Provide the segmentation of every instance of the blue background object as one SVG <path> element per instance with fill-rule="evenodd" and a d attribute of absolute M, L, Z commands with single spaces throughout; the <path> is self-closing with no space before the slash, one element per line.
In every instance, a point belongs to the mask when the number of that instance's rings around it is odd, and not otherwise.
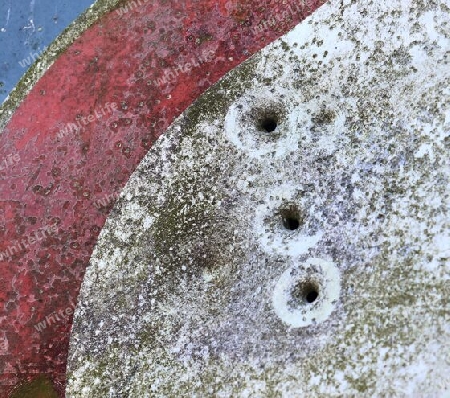
<path fill-rule="evenodd" d="M 45 49 L 67 26 L 95 1 L 91 0 L 0 0 L 0 104 L 3 102 L 22 76 Z"/>

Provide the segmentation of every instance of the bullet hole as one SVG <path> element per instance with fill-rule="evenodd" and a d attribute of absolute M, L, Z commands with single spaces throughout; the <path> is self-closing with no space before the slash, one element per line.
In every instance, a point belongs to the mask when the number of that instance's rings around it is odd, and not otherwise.
<path fill-rule="evenodd" d="M 261 119 L 259 126 L 259 129 L 268 133 L 275 131 L 278 125 L 278 121 L 276 117 L 272 116 L 266 116 Z"/>
<path fill-rule="evenodd" d="M 291 294 L 293 300 L 295 305 L 299 305 L 312 304 L 318 299 L 319 295 L 319 289 L 318 284 L 313 281 L 300 281 L 295 285 Z"/>
<path fill-rule="evenodd" d="M 276 101 L 265 98 L 260 98 L 253 107 L 240 103 L 236 104 L 232 111 L 240 119 L 239 123 L 250 128 L 249 130 L 256 134 L 255 138 L 259 140 L 262 139 L 266 144 L 273 143 L 273 139 L 278 139 L 282 131 L 281 126 L 284 121 L 286 121 L 286 110 L 280 99 Z M 269 90 L 265 97 L 273 95 L 273 91 Z"/>
<path fill-rule="evenodd" d="M 313 303 L 318 297 L 319 293 L 315 290 L 312 290 L 308 292 L 305 297 L 307 302 L 309 303 Z"/>
<path fill-rule="evenodd" d="M 297 207 L 298 206 L 292 205 L 288 205 L 280 210 L 281 220 L 283 225 L 285 229 L 292 231 L 297 230 L 300 226 L 302 222 L 302 218 L 300 212 Z"/>

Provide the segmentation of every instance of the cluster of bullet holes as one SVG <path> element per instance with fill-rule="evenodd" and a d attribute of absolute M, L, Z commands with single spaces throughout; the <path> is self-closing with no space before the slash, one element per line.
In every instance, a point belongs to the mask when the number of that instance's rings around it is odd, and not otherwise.
<path fill-rule="evenodd" d="M 291 298 L 291 305 L 297 307 L 314 303 L 319 298 L 319 285 L 318 283 L 307 278 L 302 280 L 295 284 L 290 294 Z M 280 210 L 281 221 L 284 228 L 289 231 L 295 231 L 299 229 L 303 221 L 299 208 L 295 205 L 292 204 L 287 206 L 283 206 Z"/>
<path fill-rule="evenodd" d="M 296 259 L 289 259 L 293 264 L 280 277 L 275 287 L 272 298 L 275 311 L 280 319 L 289 326 L 295 328 L 309 326 L 323 321 L 329 317 L 339 297 L 340 285 L 340 277 L 339 272 L 335 264 L 321 259 L 311 258 L 301 263 Z M 278 212 L 279 222 L 287 233 L 299 233 L 304 222 L 301 211 L 297 205 L 291 203 L 282 205 Z M 279 113 L 271 110 L 255 110 L 256 118 L 256 129 L 263 134 L 276 134 L 280 121 Z M 296 244 L 294 240 L 291 244 Z"/>

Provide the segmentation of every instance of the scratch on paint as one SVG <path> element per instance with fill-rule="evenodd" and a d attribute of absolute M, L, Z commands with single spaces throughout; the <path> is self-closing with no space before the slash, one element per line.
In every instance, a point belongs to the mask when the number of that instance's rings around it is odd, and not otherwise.
<path fill-rule="evenodd" d="M 34 14 L 35 0 L 31 0 L 30 7 L 30 15 L 28 20 L 29 22 L 29 24 L 22 29 L 32 29 L 32 32 L 35 32 L 35 27 L 33 19 L 34 19 Z"/>
<path fill-rule="evenodd" d="M 7 16 L 6 23 L 5 27 L 7 27 L 9 23 L 10 17 L 10 15 L 11 7 L 9 7 L 7 12 Z"/>
<path fill-rule="evenodd" d="M 0 29 L 0 32 L 6 32 L 6 28 L 7 28 L 9 23 L 11 11 L 11 0 L 10 0 L 8 4 L 8 8 L 7 13 L 5 26 Z"/>

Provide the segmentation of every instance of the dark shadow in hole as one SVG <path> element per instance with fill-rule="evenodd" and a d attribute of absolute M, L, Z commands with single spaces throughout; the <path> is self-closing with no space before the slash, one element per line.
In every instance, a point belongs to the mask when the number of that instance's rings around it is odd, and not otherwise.
<path fill-rule="evenodd" d="M 294 230 L 298 229 L 300 224 L 298 219 L 297 218 L 287 217 L 284 220 L 283 218 L 283 223 L 286 229 L 293 230 Z"/>
<path fill-rule="evenodd" d="M 303 280 L 296 285 L 292 291 L 291 295 L 293 300 L 293 304 L 296 306 L 307 304 L 312 304 L 318 299 L 319 295 L 319 289 L 317 283 L 313 281 L 309 280 Z"/>
<path fill-rule="evenodd" d="M 261 129 L 269 133 L 275 131 L 278 125 L 278 122 L 276 118 L 268 116 L 263 119 L 260 124 Z"/>
<path fill-rule="evenodd" d="M 291 205 L 281 209 L 280 212 L 282 219 L 282 223 L 285 228 L 292 231 L 298 229 L 303 221 L 297 206 L 293 205 Z"/>
<path fill-rule="evenodd" d="M 317 299 L 319 294 L 318 293 L 316 290 L 311 290 L 306 294 L 305 299 L 307 303 L 312 303 Z"/>

